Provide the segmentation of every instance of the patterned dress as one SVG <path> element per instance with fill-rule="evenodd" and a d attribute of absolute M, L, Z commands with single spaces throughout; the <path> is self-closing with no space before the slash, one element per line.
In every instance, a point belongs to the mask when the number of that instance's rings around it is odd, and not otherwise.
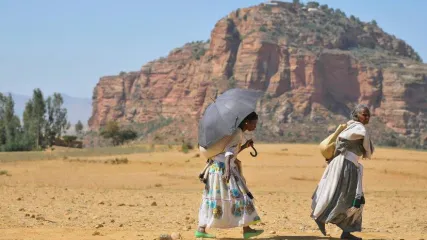
<path fill-rule="evenodd" d="M 213 158 L 213 163 L 208 170 L 209 174 L 208 180 L 203 193 L 202 202 L 199 211 L 199 226 L 213 228 L 228 228 L 248 226 L 257 223 L 260 219 L 255 208 L 253 201 L 248 197 L 246 184 L 244 179 L 240 174 L 237 166 L 235 162 L 236 157 L 241 147 L 243 139 L 243 135 L 242 130 L 238 129 L 240 136 L 237 140 L 228 144 L 225 152 L 219 154 Z M 225 157 L 233 155 L 230 166 L 231 176 L 228 183 L 222 178 L 225 171 Z"/>

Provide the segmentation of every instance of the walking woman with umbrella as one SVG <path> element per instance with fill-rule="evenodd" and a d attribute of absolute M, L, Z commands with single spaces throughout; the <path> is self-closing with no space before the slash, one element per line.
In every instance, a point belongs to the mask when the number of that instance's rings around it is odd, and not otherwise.
<path fill-rule="evenodd" d="M 238 153 L 244 149 L 249 147 L 253 147 L 253 141 L 249 140 L 244 143 L 243 131 L 255 131 L 258 119 L 258 115 L 254 112 L 257 100 L 261 94 L 260 92 L 251 90 L 233 89 L 224 93 L 215 100 L 206 110 L 199 126 L 199 145 L 204 148 L 208 149 L 221 139 L 228 136 L 233 136 L 231 140 L 226 144 L 224 150 L 212 158 L 212 163 L 207 169 L 208 173 L 203 194 L 202 203 L 199 210 L 199 223 L 195 236 L 201 238 L 214 238 L 216 236 L 206 233 L 206 228 L 224 228 L 243 227 L 243 236 L 245 239 L 260 235 L 264 231 L 252 229 L 250 225 L 257 223 L 260 219 L 254 206 L 252 193 L 250 193 L 235 161 Z"/>

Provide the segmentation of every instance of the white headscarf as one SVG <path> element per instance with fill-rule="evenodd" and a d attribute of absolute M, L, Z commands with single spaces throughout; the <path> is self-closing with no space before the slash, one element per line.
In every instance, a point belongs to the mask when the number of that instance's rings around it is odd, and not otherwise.
<path fill-rule="evenodd" d="M 356 140 L 363 139 L 363 146 L 365 150 L 365 152 L 363 156 L 363 158 L 371 159 L 371 157 L 374 151 L 374 146 L 370 138 L 370 136 L 364 125 L 357 121 L 351 120 L 347 122 L 347 128 L 340 133 L 339 138 L 343 138 L 349 140 Z"/>

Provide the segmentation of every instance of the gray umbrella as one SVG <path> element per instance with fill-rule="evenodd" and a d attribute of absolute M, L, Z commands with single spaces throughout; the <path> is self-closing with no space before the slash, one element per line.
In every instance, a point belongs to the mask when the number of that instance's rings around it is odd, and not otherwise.
<path fill-rule="evenodd" d="M 255 111 L 257 101 L 263 93 L 260 91 L 249 89 L 238 89 L 236 88 L 228 90 L 222 94 L 212 103 L 207 107 L 199 123 L 199 130 L 198 137 L 199 145 L 205 148 L 208 148 L 219 140 L 225 136 L 232 135 L 239 125 L 250 113 Z"/>

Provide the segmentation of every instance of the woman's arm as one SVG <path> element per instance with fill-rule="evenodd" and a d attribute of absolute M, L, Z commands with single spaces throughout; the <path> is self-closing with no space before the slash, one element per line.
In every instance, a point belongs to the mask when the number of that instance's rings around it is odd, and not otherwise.
<path fill-rule="evenodd" d="M 239 151 L 239 153 L 245 149 L 251 146 L 253 146 L 253 142 L 254 143 L 252 139 L 248 139 L 250 140 L 247 140 L 245 144 L 243 144 Z"/>
<path fill-rule="evenodd" d="M 225 159 L 225 171 L 223 176 L 224 180 L 228 183 L 231 175 L 231 159 L 232 159 L 234 155 L 227 155 Z"/>

